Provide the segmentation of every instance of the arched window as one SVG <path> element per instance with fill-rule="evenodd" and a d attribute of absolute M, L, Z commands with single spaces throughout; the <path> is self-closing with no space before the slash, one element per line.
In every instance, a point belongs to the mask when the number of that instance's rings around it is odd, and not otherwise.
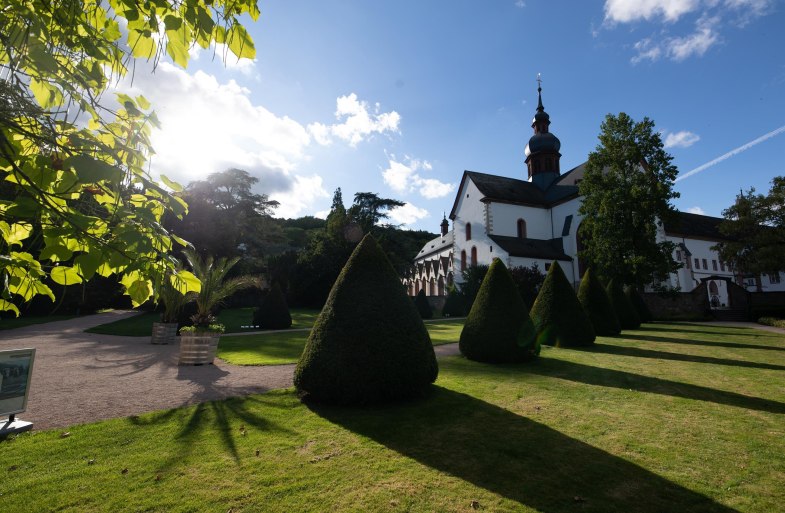
<path fill-rule="evenodd" d="M 525 220 L 523 219 L 518 219 L 517 222 L 517 234 L 518 238 L 524 239 L 527 237 L 526 224 Z"/>
<path fill-rule="evenodd" d="M 477 249 L 474 245 L 471 249 L 471 265 L 476 267 L 477 263 Z"/>
<path fill-rule="evenodd" d="M 472 239 L 471 223 L 466 223 L 465 231 L 466 239 L 467 241 Z"/>
<path fill-rule="evenodd" d="M 461 255 L 461 263 L 460 265 L 461 271 L 465 271 L 466 267 L 466 251 L 464 250 L 462 250 Z"/>

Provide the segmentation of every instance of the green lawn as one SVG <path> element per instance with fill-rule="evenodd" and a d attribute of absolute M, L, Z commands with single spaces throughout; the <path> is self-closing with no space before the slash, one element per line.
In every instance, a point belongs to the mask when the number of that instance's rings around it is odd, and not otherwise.
<path fill-rule="evenodd" d="M 282 512 L 471 512 L 477 510 L 491 512 L 734 512 L 769 513 L 783 510 L 785 491 L 785 337 L 764 331 L 659 323 L 616 338 L 600 338 L 595 348 L 580 350 L 544 348 L 540 361 L 518 365 L 487 365 L 455 357 L 440 359 L 440 376 L 430 395 L 416 402 L 370 408 L 307 407 L 298 401 L 293 391 L 287 390 L 69 428 L 70 436 L 61 438 L 62 430 L 26 434 L 0 444 L 4 464 L 0 500 L 7 511 Z"/>
<path fill-rule="evenodd" d="M 265 334 L 237 336 L 221 336 L 217 354 L 221 359 L 236 365 L 271 365 L 296 363 L 301 355 L 310 331 L 289 332 L 285 332 Z M 449 320 L 427 321 L 426 325 L 434 345 L 438 345 L 457 342 L 463 325 L 463 319 Z"/>
<path fill-rule="evenodd" d="M 123 336 L 150 336 L 152 332 L 152 323 L 160 321 L 160 313 L 143 313 L 137 316 L 120 320 L 90 328 L 86 332 Z M 251 324 L 254 309 L 252 307 L 244 308 L 225 309 L 217 315 L 218 322 L 224 324 L 227 333 L 235 333 L 253 331 L 246 327 Z M 310 328 L 319 312 L 317 310 L 293 309 L 291 313 L 293 321 L 292 328 Z"/>
<path fill-rule="evenodd" d="M 38 316 L 25 316 L 24 313 L 21 317 L 11 318 L 4 318 L 0 319 L 0 330 L 9 330 L 34 325 L 57 321 L 66 320 L 76 317 L 75 315 L 64 315 Z"/>

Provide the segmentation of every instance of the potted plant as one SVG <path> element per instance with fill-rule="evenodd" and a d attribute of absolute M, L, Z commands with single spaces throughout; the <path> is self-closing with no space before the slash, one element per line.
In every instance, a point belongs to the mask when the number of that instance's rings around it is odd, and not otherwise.
<path fill-rule="evenodd" d="M 224 301 L 236 292 L 246 288 L 259 287 L 260 282 L 258 278 L 246 275 L 228 278 L 229 271 L 238 263 L 239 257 L 228 259 L 224 258 L 214 259 L 211 255 L 203 259 L 193 249 L 184 251 L 185 256 L 197 278 L 201 281 L 201 289 L 199 293 L 192 296 L 196 305 L 196 312 L 191 318 L 193 325 L 180 328 L 180 354 L 179 365 L 196 365 L 213 363 L 220 335 L 224 330 L 224 326 L 216 322 L 214 314 L 217 308 L 223 305 Z"/>
<path fill-rule="evenodd" d="M 154 322 L 151 339 L 151 344 L 165 344 L 174 343 L 176 339 L 178 324 L 178 317 L 186 303 L 192 300 L 193 293 L 188 293 L 184 294 L 179 291 L 169 283 L 165 282 L 159 290 L 159 300 L 163 308 L 160 322 Z"/>

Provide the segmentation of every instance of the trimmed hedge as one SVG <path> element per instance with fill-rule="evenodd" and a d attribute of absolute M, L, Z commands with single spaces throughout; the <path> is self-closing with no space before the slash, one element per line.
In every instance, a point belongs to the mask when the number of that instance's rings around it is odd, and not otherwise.
<path fill-rule="evenodd" d="M 460 352 L 469 359 L 484 362 L 495 363 L 520 362 L 534 359 L 539 353 L 540 348 L 536 341 L 534 326 L 528 314 L 527 309 L 509 272 L 500 259 L 495 259 L 491 265 L 481 284 L 473 305 L 462 330 L 459 342 Z"/>
<path fill-rule="evenodd" d="M 621 285 L 614 278 L 608 283 L 607 290 L 611 303 L 618 318 L 622 330 L 629 329 L 638 329 L 641 323 L 639 315 L 625 293 Z"/>
<path fill-rule="evenodd" d="M 641 322 L 651 322 L 653 319 L 653 315 L 637 289 L 632 286 L 625 287 L 625 293 L 639 317 Z"/>
<path fill-rule="evenodd" d="M 338 404 L 357 405 L 398 400 L 423 395 L 438 376 L 438 367 L 429 335 L 412 301 L 401 286 L 399 277 L 375 239 L 371 235 L 367 235 L 355 249 L 332 287 L 326 303 L 314 325 L 294 374 L 294 384 L 302 399 Z"/>
<path fill-rule="evenodd" d="M 414 303 L 419 314 L 422 319 L 433 319 L 433 312 L 426 295 L 424 289 L 421 289 L 415 297 Z"/>
<path fill-rule="evenodd" d="M 287 329 L 291 327 L 292 323 L 291 315 L 284 296 L 278 284 L 274 284 L 270 291 L 263 297 L 260 305 L 253 312 L 252 324 L 263 329 Z"/>
<path fill-rule="evenodd" d="M 603 336 L 613 336 L 618 335 L 621 331 L 621 327 L 617 316 L 606 291 L 599 280 L 589 267 L 585 272 L 581 281 L 577 297 L 588 316 L 594 328 L 596 335 Z"/>
<path fill-rule="evenodd" d="M 566 277 L 558 262 L 554 261 L 551 265 L 535 302 L 530 312 L 531 317 L 537 330 L 538 343 L 560 347 L 588 346 L 593 344 L 596 337 L 592 322 L 580 303 L 572 285 Z"/>
<path fill-rule="evenodd" d="M 442 312 L 442 317 L 461 317 L 466 315 L 464 298 L 453 285 L 448 289 L 448 294 L 443 307 Z"/>

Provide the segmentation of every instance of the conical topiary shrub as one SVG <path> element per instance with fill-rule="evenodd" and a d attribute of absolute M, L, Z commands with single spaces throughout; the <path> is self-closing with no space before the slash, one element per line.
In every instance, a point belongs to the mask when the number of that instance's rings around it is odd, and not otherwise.
<path fill-rule="evenodd" d="M 606 291 L 603 287 L 600 281 L 589 268 L 585 272 L 580 284 L 578 294 L 578 298 L 585 311 L 588 315 L 594 328 L 596 335 L 605 336 L 614 336 L 619 334 L 621 330 L 620 324 Z"/>
<path fill-rule="evenodd" d="M 536 342 L 534 327 L 528 314 L 527 309 L 509 272 L 500 259 L 494 259 L 481 285 L 473 305 L 462 330 L 459 342 L 459 348 L 462 354 L 473 360 L 492 363 L 519 362 L 535 358 L 539 353 L 539 347 Z"/>
<path fill-rule="evenodd" d="M 457 290 L 454 286 L 450 286 L 446 300 L 442 310 L 442 317 L 461 317 L 466 315 L 465 308 L 465 302 L 462 295 Z"/>
<path fill-rule="evenodd" d="M 626 295 L 621 285 L 615 279 L 611 279 L 607 287 L 608 296 L 615 311 L 622 329 L 638 329 L 640 326 L 640 318 L 635 309 Z"/>
<path fill-rule="evenodd" d="M 304 399 L 341 404 L 364 404 L 396 400 L 416 396 L 425 392 L 437 377 L 438 369 L 434 351 L 427 331 L 412 301 L 406 294 L 394 269 L 374 238 L 367 234 L 353 252 L 334 284 L 323 308 L 314 325 L 294 374 L 294 385 Z"/>
<path fill-rule="evenodd" d="M 431 319 L 433 316 L 433 312 L 426 295 L 424 289 L 421 289 L 415 297 L 414 302 L 417 310 L 419 314 L 422 319 Z"/>
<path fill-rule="evenodd" d="M 262 329 L 287 329 L 291 327 L 292 323 L 292 318 L 283 294 L 278 284 L 275 284 L 262 300 L 260 306 L 254 309 L 252 323 Z"/>
<path fill-rule="evenodd" d="M 638 315 L 641 322 L 651 322 L 653 318 L 652 314 L 636 287 L 631 286 L 625 287 L 625 293 Z"/>
<path fill-rule="evenodd" d="M 532 307 L 530 314 L 538 333 L 538 341 L 542 344 L 564 347 L 587 346 L 593 344 L 596 337 L 593 326 L 577 297 L 573 288 L 558 263 L 554 261 L 550 266 L 544 282 Z"/>

